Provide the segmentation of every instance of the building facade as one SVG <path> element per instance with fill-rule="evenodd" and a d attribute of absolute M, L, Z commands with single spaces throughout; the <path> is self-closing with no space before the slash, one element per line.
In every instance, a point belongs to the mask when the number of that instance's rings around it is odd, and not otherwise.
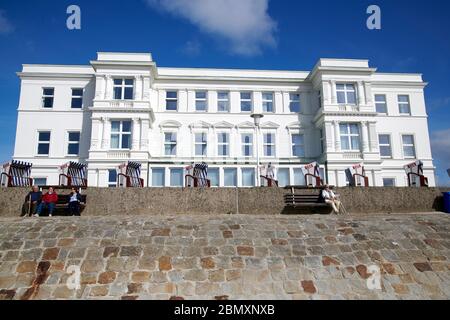
<path fill-rule="evenodd" d="M 345 171 L 351 165 L 363 162 L 371 186 L 407 186 L 407 180 L 403 166 L 418 159 L 424 162 L 424 173 L 432 187 L 436 184 L 431 151 L 424 91 L 425 84 L 420 74 L 397 74 L 377 73 L 366 60 L 320 59 L 311 72 L 292 71 L 168 68 L 157 67 L 150 53 L 98 53 L 98 59 L 85 66 L 55 65 L 25 65 L 20 73 L 21 88 L 14 159 L 33 163 L 32 174 L 37 184 L 58 184 L 59 166 L 70 161 L 87 163 L 89 186 L 116 186 L 116 171 L 119 165 L 129 160 L 142 163 L 142 175 L 146 186 L 157 187 L 165 186 L 180 187 L 184 184 L 185 167 L 195 162 L 206 162 L 209 166 L 209 176 L 213 186 L 230 187 L 248 187 L 257 185 L 256 162 L 258 152 L 262 164 L 273 163 L 280 185 L 305 184 L 301 166 L 316 160 L 321 166 L 321 174 L 331 185 L 344 186 L 348 184 Z M 264 115 L 258 130 L 250 116 L 253 112 Z"/>

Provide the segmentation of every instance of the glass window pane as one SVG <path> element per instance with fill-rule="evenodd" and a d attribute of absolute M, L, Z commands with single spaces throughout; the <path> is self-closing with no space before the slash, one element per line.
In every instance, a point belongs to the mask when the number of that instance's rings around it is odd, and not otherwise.
<path fill-rule="evenodd" d="M 347 95 L 347 103 L 352 104 L 356 104 L 356 93 L 354 92 L 348 92 Z"/>
<path fill-rule="evenodd" d="M 337 91 L 338 90 L 344 90 L 345 89 L 345 85 L 343 84 L 336 84 Z"/>
<path fill-rule="evenodd" d="M 211 182 L 211 186 L 214 187 L 218 187 L 219 185 L 219 169 L 217 168 L 209 168 L 208 171 L 208 178 Z"/>
<path fill-rule="evenodd" d="M 50 132 L 39 132 L 39 141 L 50 141 Z"/>
<path fill-rule="evenodd" d="M 46 96 L 53 96 L 54 94 L 54 88 L 44 88 L 43 90 L 43 94 Z"/>
<path fill-rule="evenodd" d="M 109 184 L 115 184 L 117 181 L 117 171 L 115 169 L 112 169 L 108 170 L 108 180 Z"/>
<path fill-rule="evenodd" d="M 228 92 L 219 92 L 218 95 L 218 99 L 221 100 L 228 100 L 229 95 Z"/>
<path fill-rule="evenodd" d="M 71 104 L 71 108 L 82 108 L 82 98 L 72 98 Z"/>
<path fill-rule="evenodd" d="M 53 106 L 53 99 L 54 101 L 53 97 L 46 97 L 44 98 L 43 107 L 46 108 L 52 108 Z"/>
<path fill-rule="evenodd" d="M 390 139 L 389 135 L 379 135 L 379 143 L 382 144 L 390 144 Z"/>
<path fill-rule="evenodd" d="M 131 145 L 131 135 L 129 134 L 123 134 L 122 137 L 122 149 L 130 149 Z"/>
<path fill-rule="evenodd" d="M 352 146 L 352 150 L 360 150 L 360 141 L 359 137 L 352 136 L 351 139 Z"/>
<path fill-rule="evenodd" d="M 47 178 L 34 178 L 33 180 L 33 184 L 39 186 L 46 186 L 47 184 Z"/>
<path fill-rule="evenodd" d="M 337 99 L 339 104 L 345 104 L 346 102 L 345 93 L 343 92 L 337 92 Z"/>
<path fill-rule="evenodd" d="M 79 153 L 79 144 L 69 144 L 68 147 L 68 154 L 71 155 L 78 155 Z"/>
<path fill-rule="evenodd" d="M 206 101 L 196 101 L 196 111 L 206 111 L 207 109 L 207 105 Z"/>
<path fill-rule="evenodd" d="M 400 102 L 409 103 L 409 96 L 405 95 L 399 95 L 398 97 L 398 101 Z"/>
<path fill-rule="evenodd" d="M 126 87 L 125 90 L 125 94 L 124 99 L 128 100 L 132 100 L 133 98 L 133 88 L 131 87 Z"/>
<path fill-rule="evenodd" d="M 122 85 L 123 79 L 114 79 L 114 85 Z"/>
<path fill-rule="evenodd" d="M 115 87 L 114 90 L 114 99 L 118 100 L 122 99 L 122 88 L 120 87 Z"/>
<path fill-rule="evenodd" d="M 283 187 L 288 185 L 290 184 L 289 177 L 289 169 L 287 168 L 279 168 L 278 171 L 277 176 L 279 187 Z"/>
<path fill-rule="evenodd" d="M 170 100 L 166 102 L 166 110 L 171 111 L 176 111 L 177 109 L 177 101 L 175 100 L 176 101 L 172 100 Z"/>
<path fill-rule="evenodd" d="M 241 99 L 246 100 L 250 100 L 251 98 L 251 93 L 249 92 L 242 92 L 241 95 Z"/>
<path fill-rule="evenodd" d="M 263 112 L 273 112 L 273 103 L 271 102 L 263 102 Z"/>
<path fill-rule="evenodd" d="M 357 124 L 350 124 L 350 133 L 353 134 L 359 134 L 359 125 Z"/>
<path fill-rule="evenodd" d="M 409 105 L 403 104 L 402 103 L 399 107 L 400 109 L 400 113 L 403 114 L 409 114 L 410 112 L 410 110 Z"/>
<path fill-rule="evenodd" d="M 83 89 L 72 89 L 72 96 L 83 96 Z"/>
<path fill-rule="evenodd" d="M 390 146 L 380 146 L 380 155 L 383 157 L 391 157 L 391 150 Z"/>
<path fill-rule="evenodd" d="M 166 91 L 166 96 L 167 98 L 171 98 L 176 99 L 177 97 L 177 92 L 175 91 L 168 91 L 167 93 Z"/>
<path fill-rule="evenodd" d="M 173 187 L 182 187 L 183 185 L 183 169 L 178 169 L 170 169 L 170 186 Z"/>
<path fill-rule="evenodd" d="M 340 124 L 340 133 L 343 134 L 348 134 L 348 128 L 347 124 Z"/>
<path fill-rule="evenodd" d="M 250 187 L 255 186 L 255 173 L 254 175 L 255 170 L 251 168 L 246 168 L 242 169 L 242 185 L 245 187 Z"/>
<path fill-rule="evenodd" d="M 406 157 L 415 157 L 415 150 L 413 146 L 404 146 L 404 153 Z"/>
<path fill-rule="evenodd" d="M 152 186 L 155 187 L 163 187 L 165 184 L 165 169 L 163 168 L 153 168 L 152 171 Z"/>
<path fill-rule="evenodd" d="M 394 187 L 395 185 L 395 179 L 391 178 L 383 178 L 383 186 L 386 187 Z"/>
<path fill-rule="evenodd" d="M 196 95 L 196 99 L 206 99 L 206 92 L 196 92 L 195 95 Z"/>
<path fill-rule="evenodd" d="M 300 103 L 298 102 L 290 102 L 290 111 L 292 112 L 296 112 L 296 113 L 300 112 Z"/>
<path fill-rule="evenodd" d="M 218 104 L 218 111 L 228 111 L 229 107 L 229 105 L 228 101 L 219 101 Z"/>
<path fill-rule="evenodd" d="M 117 134 L 112 134 L 111 137 L 111 148 L 114 149 L 119 149 L 120 136 Z"/>
<path fill-rule="evenodd" d="M 384 103 L 376 103 L 376 112 L 379 113 L 387 113 L 387 105 Z"/>
<path fill-rule="evenodd" d="M 48 155 L 49 153 L 49 144 L 47 143 L 40 143 L 38 146 L 38 154 L 41 155 Z"/>
<path fill-rule="evenodd" d="M 385 103 L 386 101 L 386 96 L 384 95 L 375 95 L 375 101 L 377 102 L 381 102 Z"/>
<path fill-rule="evenodd" d="M 404 135 L 402 136 L 403 144 L 408 144 L 412 145 L 414 142 L 413 136 L 411 135 Z"/>
<path fill-rule="evenodd" d="M 346 137 L 342 138 L 341 136 L 341 146 L 342 150 L 350 150 L 350 148 L 349 139 Z"/>
<path fill-rule="evenodd" d="M 355 91 L 355 88 L 353 84 L 346 84 L 346 87 L 347 91 Z"/>
<path fill-rule="evenodd" d="M 241 101 L 241 111 L 246 112 L 251 112 L 252 110 L 252 103 L 249 101 Z"/>
<path fill-rule="evenodd" d="M 77 143 L 80 139 L 80 133 L 78 132 L 69 132 L 69 141 L 74 142 L 72 141 L 77 141 Z"/>
<path fill-rule="evenodd" d="M 224 169 L 224 186 L 229 187 L 236 187 L 237 185 L 237 169 L 233 168 L 227 168 L 229 169 Z"/>
<path fill-rule="evenodd" d="M 301 169 L 294 169 L 294 185 L 301 186 L 306 185 L 305 178 L 303 173 Z"/>
<path fill-rule="evenodd" d="M 132 79 L 125 79 L 125 85 L 129 85 L 128 86 L 130 85 L 133 86 L 134 84 L 134 80 Z"/>
<path fill-rule="evenodd" d="M 123 121 L 122 124 L 122 131 L 125 132 L 131 132 L 131 121 Z"/>

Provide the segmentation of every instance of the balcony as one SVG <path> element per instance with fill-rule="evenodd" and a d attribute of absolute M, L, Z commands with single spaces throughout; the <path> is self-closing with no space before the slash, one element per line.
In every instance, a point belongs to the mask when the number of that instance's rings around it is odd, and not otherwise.
<path fill-rule="evenodd" d="M 149 101 L 127 100 L 117 100 L 111 99 L 113 100 L 95 100 L 92 108 L 90 109 L 97 110 L 108 110 L 115 111 L 119 110 L 136 111 L 148 111 L 152 110 L 151 106 Z"/>

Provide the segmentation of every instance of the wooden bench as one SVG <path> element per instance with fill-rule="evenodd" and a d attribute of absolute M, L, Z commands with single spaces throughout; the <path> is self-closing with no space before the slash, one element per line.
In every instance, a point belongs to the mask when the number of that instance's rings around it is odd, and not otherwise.
<path fill-rule="evenodd" d="M 293 209 L 297 212 L 299 209 L 305 213 L 329 213 L 333 210 L 329 205 L 324 202 L 321 196 L 321 188 L 314 188 L 302 186 L 288 186 L 284 189 L 290 189 L 292 193 L 284 195 L 284 201 L 285 207 L 289 209 Z M 300 190 L 300 193 L 296 193 L 295 189 L 296 190 Z M 317 189 L 317 193 L 313 192 Z"/>
<path fill-rule="evenodd" d="M 53 211 L 53 216 L 64 216 L 69 214 L 68 208 L 69 198 L 70 200 L 70 195 L 66 194 L 68 195 L 58 195 L 58 200 L 55 206 L 54 213 Z M 81 195 L 82 201 L 80 205 L 80 213 L 82 213 L 86 206 L 87 195 Z M 48 216 L 48 209 L 44 209 L 41 213 L 41 216 Z"/>

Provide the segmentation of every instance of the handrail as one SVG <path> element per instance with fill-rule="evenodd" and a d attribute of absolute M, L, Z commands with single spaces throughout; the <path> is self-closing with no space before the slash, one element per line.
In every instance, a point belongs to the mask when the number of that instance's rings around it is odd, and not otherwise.
<path fill-rule="evenodd" d="M 132 177 L 121 173 L 120 172 L 117 176 L 117 187 L 123 187 L 123 185 L 120 185 L 120 177 L 124 177 L 126 182 L 125 188 L 126 187 L 128 188 L 133 187 L 137 187 L 132 184 Z M 140 178 L 136 178 L 138 179 L 139 187 L 142 188 L 144 187 L 144 179 Z"/>
<path fill-rule="evenodd" d="M 267 182 L 267 187 L 277 187 L 279 186 L 278 181 L 278 180 L 273 179 L 266 176 L 260 175 L 260 178 L 262 178 L 266 180 Z"/>
<path fill-rule="evenodd" d="M 6 173 L 7 172 L 3 172 L 0 176 L 0 181 L 3 181 L 3 176 L 7 176 L 6 185 L 4 184 L 6 183 L 2 183 L 2 187 L 17 187 L 17 186 L 13 184 L 14 179 L 13 181 L 14 176 L 11 175 Z M 20 179 L 21 182 L 28 180 L 28 185 L 24 184 L 19 185 L 19 187 L 32 186 L 33 184 L 33 178 L 25 177 L 21 177 L 19 176 L 16 178 Z"/>

